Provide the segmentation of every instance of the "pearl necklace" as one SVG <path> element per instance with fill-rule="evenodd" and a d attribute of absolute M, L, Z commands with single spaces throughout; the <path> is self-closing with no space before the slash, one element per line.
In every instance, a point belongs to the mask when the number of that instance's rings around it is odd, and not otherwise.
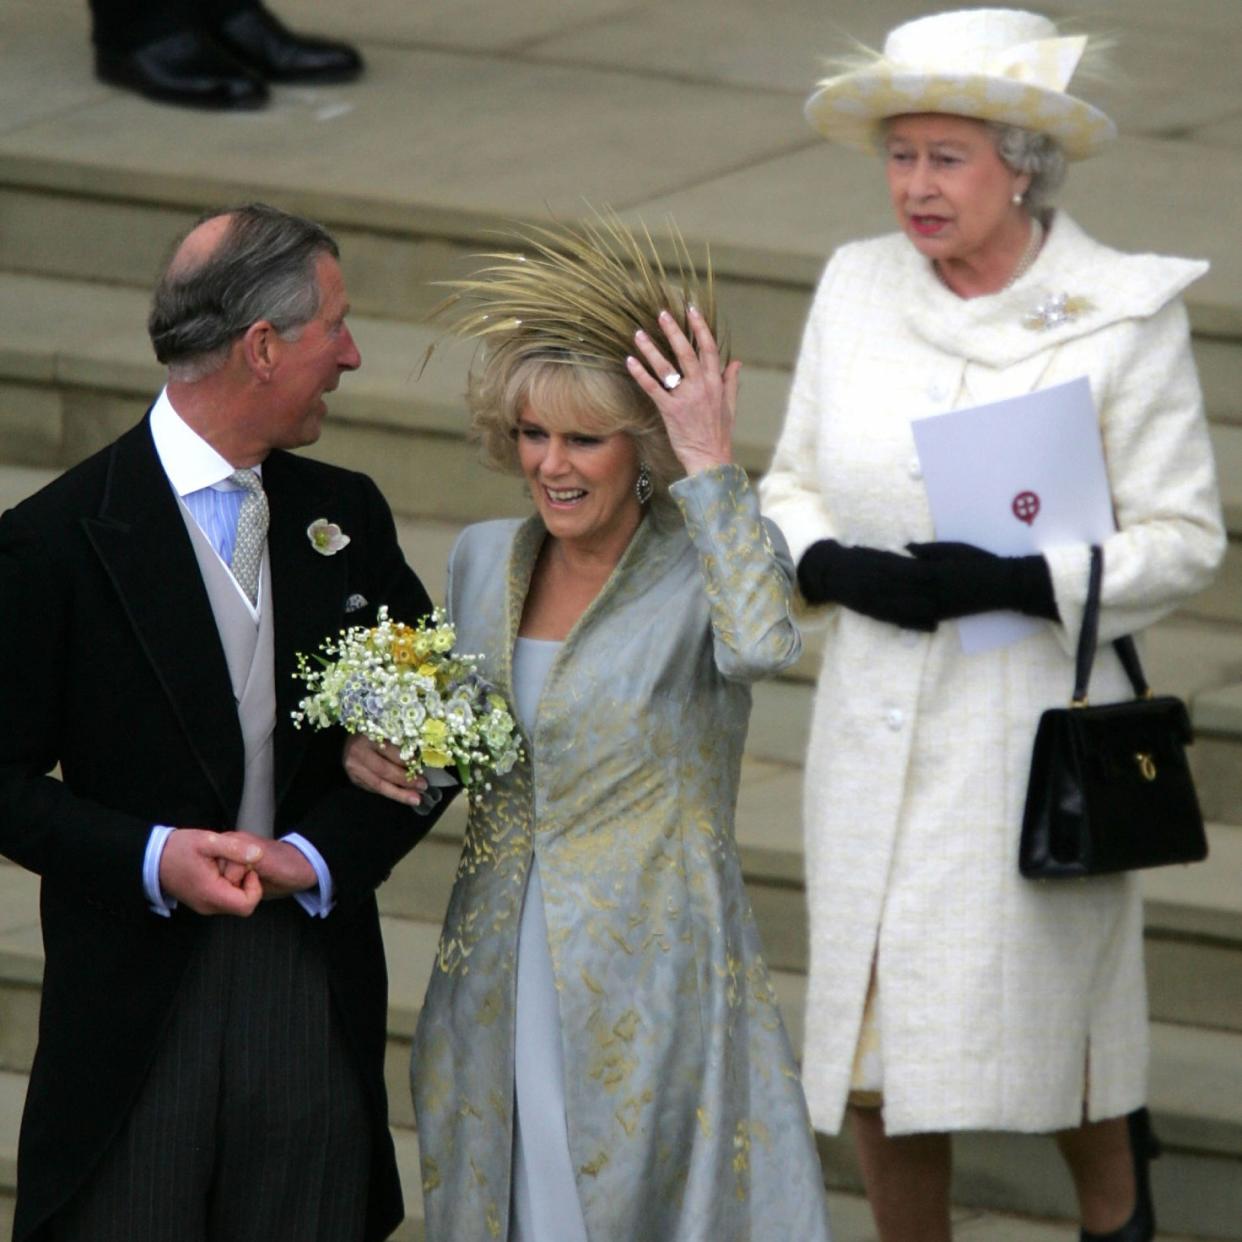
<path fill-rule="evenodd" d="M 1030 220 L 1030 230 L 1027 243 L 1012 273 L 996 293 L 1003 292 L 1012 287 L 1033 265 L 1041 250 L 1045 235 L 1044 227 L 1038 217 L 1032 216 Z M 930 265 L 935 276 L 949 291 L 957 293 L 941 271 L 937 262 L 933 260 Z"/>
<path fill-rule="evenodd" d="M 1032 266 L 1041 250 L 1044 238 L 1044 228 L 1038 217 L 1032 216 L 1028 241 L 1013 271 L 1001 289 L 1002 292 L 1013 286 Z"/>

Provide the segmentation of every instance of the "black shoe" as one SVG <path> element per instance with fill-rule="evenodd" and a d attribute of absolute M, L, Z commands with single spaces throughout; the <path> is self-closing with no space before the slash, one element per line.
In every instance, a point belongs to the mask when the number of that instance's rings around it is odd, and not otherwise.
<path fill-rule="evenodd" d="M 1128 1221 L 1118 1229 L 1106 1234 L 1090 1233 L 1084 1229 L 1080 1231 L 1080 1242 L 1151 1242 L 1155 1237 L 1155 1217 L 1149 1182 L 1149 1161 L 1161 1155 L 1161 1145 L 1151 1126 L 1148 1109 L 1142 1108 L 1128 1115 L 1127 1119 L 1136 1191 L 1135 1207 Z"/>
<path fill-rule="evenodd" d="M 187 106 L 211 109 L 254 109 L 264 106 L 269 96 L 265 84 L 201 33 L 191 29 L 159 39 L 128 52 L 118 52 L 99 47 L 95 48 L 95 73 L 100 80 L 132 90 L 151 99 Z"/>
<path fill-rule="evenodd" d="M 226 50 L 256 74 L 269 81 L 285 83 L 342 83 L 358 78 L 363 68 L 363 60 L 355 48 L 343 42 L 295 34 L 266 9 L 257 6 L 241 9 L 212 29 L 211 34 Z"/>

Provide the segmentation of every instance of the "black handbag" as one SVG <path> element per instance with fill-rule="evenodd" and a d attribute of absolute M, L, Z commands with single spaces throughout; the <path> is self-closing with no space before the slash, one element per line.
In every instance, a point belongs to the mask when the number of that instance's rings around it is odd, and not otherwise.
<path fill-rule="evenodd" d="M 1019 848 L 1019 870 L 1024 877 L 1040 879 L 1079 877 L 1202 860 L 1207 856 L 1207 841 L 1185 749 L 1194 738 L 1186 704 L 1173 696 L 1153 696 L 1145 680 L 1133 639 L 1127 635 L 1113 644 L 1137 696 L 1134 700 L 1095 706 L 1087 705 L 1087 690 L 1097 644 L 1103 557 L 1101 548 L 1093 546 L 1087 602 L 1077 649 L 1074 696 L 1070 707 L 1048 709 L 1042 715 L 1035 739 Z"/>

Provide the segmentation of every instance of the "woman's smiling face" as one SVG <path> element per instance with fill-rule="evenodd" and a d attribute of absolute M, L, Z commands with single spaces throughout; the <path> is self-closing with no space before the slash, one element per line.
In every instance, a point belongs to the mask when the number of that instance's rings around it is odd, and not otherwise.
<path fill-rule="evenodd" d="M 606 544 L 632 534 L 642 516 L 634 490 L 639 458 L 632 438 L 624 432 L 601 433 L 593 429 L 589 419 L 583 418 L 576 425 L 562 426 L 562 420 L 544 420 L 528 402 L 519 415 L 516 430 L 519 463 L 540 515 L 550 535 L 557 539 L 589 545 Z"/>
<path fill-rule="evenodd" d="M 1012 197 L 1025 191 L 1031 179 L 1008 168 L 999 156 L 991 132 L 982 121 L 938 112 L 898 116 L 887 122 L 883 146 L 891 202 L 903 232 L 925 257 L 938 263 L 987 261 L 991 249 L 1002 244 L 1020 210 Z"/>

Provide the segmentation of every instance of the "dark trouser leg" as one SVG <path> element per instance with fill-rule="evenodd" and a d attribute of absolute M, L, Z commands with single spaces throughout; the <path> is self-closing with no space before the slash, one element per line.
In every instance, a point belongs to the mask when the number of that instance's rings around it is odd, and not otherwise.
<path fill-rule="evenodd" d="M 56 1242 L 205 1242 L 205 1204 L 212 1179 L 228 963 L 222 938 L 209 933 L 186 974 L 161 1047 L 129 1116 L 87 1184 L 51 1223 L 48 1238 Z"/>
<path fill-rule="evenodd" d="M 90 0 L 94 45 L 118 52 L 129 51 L 195 25 L 210 29 L 242 9 L 258 7 L 260 0 Z"/>
<path fill-rule="evenodd" d="M 220 1155 L 212 1197 L 210 1237 L 214 1242 L 351 1242 L 362 1237 L 370 1163 L 370 1123 L 363 1092 L 330 1001 L 324 963 L 311 948 L 307 916 L 290 900 L 263 909 L 263 918 L 238 925 L 236 937 L 246 950 L 236 955 L 229 1002 L 232 1019 L 224 1041 Z"/>
<path fill-rule="evenodd" d="M 196 20 L 196 0 L 90 0 L 94 45 L 114 52 L 127 52 L 185 29 Z"/>
<path fill-rule="evenodd" d="M 129 1117 L 87 1186 L 52 1223 L 50 1242 L 354 1242 L 362 1236 L 370 1162 L 370 1121 L 361 1087 L 332 1009 L 324 966 L 307 931 L 305 914 L 291 900 L 266 904 L 249 920 L 215 919 L 207 926 L 201 953 L 189 970 L 163 1045 Z"/>

